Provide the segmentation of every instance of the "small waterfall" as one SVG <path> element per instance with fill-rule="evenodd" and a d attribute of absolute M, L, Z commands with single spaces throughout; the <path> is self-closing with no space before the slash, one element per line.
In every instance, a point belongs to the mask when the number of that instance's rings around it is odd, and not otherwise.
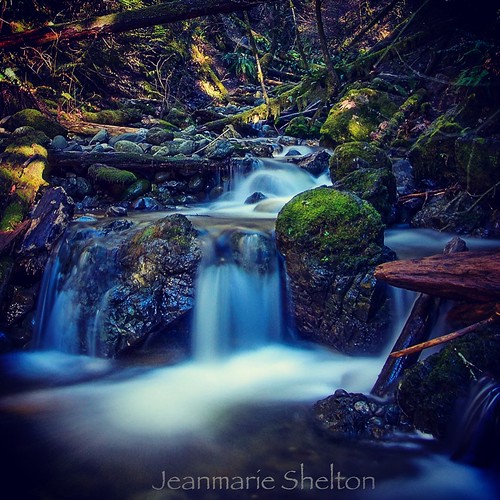
<path fill-rule="evenodd" d="M 204 252 L 198 275 L 195 300 L 193 334 L 193 353 L 196 361 L 212 361 L 234 352 L 255 348 L 283 338 L 284 332 L 284 318 L 280 267 L 273 239 L 264 233 L 233 230 L 207 235 L 204 244 Z"/>
<path fill-rule="evenodd" d="M 500 384 L 490 377 L 486 376 L 480 379 L 473 387 L 457 432 L 458 444 L 452 457 L 455 460 L 478 466 L 500 465 L 500 453 L 498 446 L 500 439 Z"/>

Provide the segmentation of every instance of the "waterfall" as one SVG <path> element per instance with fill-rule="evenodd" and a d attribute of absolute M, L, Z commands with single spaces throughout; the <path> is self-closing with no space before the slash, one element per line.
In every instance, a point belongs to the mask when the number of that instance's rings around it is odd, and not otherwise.
<path fill-rule="evenodd" d="M 194 359 L 200 361 L 213 361 L 232 353 L 262 346 L 283 339 L 284 319 L 280 268 L 273 240 L 269 235 L 258 232 L 244 232 L 237 230 L 207 234 L 204 243 L 204 253 L 198 274 L 195 299 L 193 332 L 192 330 Z"/>

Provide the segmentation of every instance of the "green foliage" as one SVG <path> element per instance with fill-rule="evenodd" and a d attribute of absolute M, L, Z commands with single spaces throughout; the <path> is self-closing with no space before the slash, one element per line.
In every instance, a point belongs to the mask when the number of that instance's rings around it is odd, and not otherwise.
<path fill-rule="evenodd" d="M 249 79 L 254 80 L 256 75 L 256 65 L 255 60 L 252 54 L 248 52 L 244 51 L 237 51 L 228 53 L 223 56 L 223 60 L 228 66 L 229 71 L 236 75 L 245 77 Z"/>
<path fill-rule="evenodd" d="M 475 67 L 467 69 L 462 70 L 457 79 L 455 83 L 457 86 L 472 87 L 476 87 L 480 85 L 485 83 L 485 82 L 489 76 L 489 72 L 481 66 L 475 66 Z"/>
<path fill-rule="evenodd" d="M 137 181 L 137 177 L 130 171 L 119 169 L 102 164 L 94 164 L 89 167 L 88 172 L 89 176 L 99 182 L 106 184 L 129 185 Z"/>

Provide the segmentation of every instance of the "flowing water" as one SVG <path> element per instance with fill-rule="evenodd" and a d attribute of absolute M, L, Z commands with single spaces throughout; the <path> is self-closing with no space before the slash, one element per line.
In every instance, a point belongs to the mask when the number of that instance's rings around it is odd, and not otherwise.
<path fill-rule="evenodd" d="M 287 200 L 299 192 L 328 183 L 327 175 L 315 177 L 282 160 L 287 150 L 276 157 L 255 162 L 250 175 L 234 172 L 222 198 L 212 203 L 183 210 L 203 234 L 203 255 L 198 273 L 192 325 L 192 358 L 173 366 L 131 364 L 125 360 L 106 360 L 95 357 L 100 329 L 108 311 L 107 293 L 116 278 L 116 248 L 121 238 L 128 238 L 143 223 L 166 214 L 151 214 L 134 219 L 134 226 L 109 235 L 99 221 L 75 223 L 48 266 L 43 283 L 37 318 L 36 351 L 2 357 L 2 378 L 6 383 L 0 403 L 0 420 L 7 463 L 2 466 L 2 487 L 8 499 L 110 499 L 329 498 L 340 496 L 348 498 L 494 498 L 496 484 L 490 472 L 450 461 L 447 451 L 427 436 L 418 434 L 382 444 L 362 442 L 331 442 L 316 434 L 309 421 L 311 404 L 340 388 L 354 392 L 369 392 L 393 343 L 378 357 L 352 358 L 297 340 L 288 314 L 285 267 L 274 246 L 274 217 Z M 450 235 L 390 229 L 385 242 L 405 257 L 440 252 Z M 398 334 L 412 304 L 413 294 L 393 290 L 394 335 Z M 255 203 L 244 203 L 255 191 L 267 197 Z M 79 305 L 91 304 L 96 316 L 88 317 Z M 471 248 L 482 243 L 469 240 Z"/>

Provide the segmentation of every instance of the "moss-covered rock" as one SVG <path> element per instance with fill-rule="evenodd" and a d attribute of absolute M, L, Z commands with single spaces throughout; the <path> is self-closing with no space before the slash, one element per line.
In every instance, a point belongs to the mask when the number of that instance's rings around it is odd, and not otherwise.
<path fill-rule="evenodd" d="M 87 111 L 82 112 L 82 116 L 85 121 L 102 124 L 113 125 L 124 125 L 141 120 L 141 112 L 133 107 L 129 109 L 117 110 L 103 110 L 95 112 Z"/>
<path fill-rule="evenodd" d="M 444 182 L 456 179 L 455 154 L 455 143 L 462 131 L 462 127 L 453 117 L 445 114 L 436 119 L 430 126 L 418 139 L 409 152 L 409 158 L 414 168 L 415 178 L 419 181 L 425 179 L 430 179 L 440 182 Z"/>
<path fill-rule="evenodd" d="M 311 118 L 306 117 L 302 116 L 297 116 L 290 121 L 285 129 L 284 134 L 288 136 L 300 138 L 308 138 L 315 139 L 320 137 L 320 127 L 317 122 L 313 122 Z"/>
<path fill-rule="evenodd" d="M 325 142 L 330 145 L 334 145 L 352 141 L 366 141 L 370 139 L 370 135 L 376 130 L 381 122 L 389 119 L 397 110 L 398 106 L 394 103 L 394 99 L 387 93 L 368 88 L 350 89 L 340 101 L 332 107 L 326 120 L 322 126 L 320 131 Z"/>
<path fill-rule="evenodd" d="M 10 118 L 6 124 L 9 130 L 14 130 L 20 127 L 27 126 L 33 127 L 35 129 L 44 132 L 50 139 L 58 135 L 66 135 L 66 129 L 52 119 L 48 118 L 39 111 L 34 109 L 25 109 L 16 113 Z"/>
<path fill-rule="evenodd" d="M 364 168 L 379 169 L 384 168 L 389 170 L 391 167 L 391 161 L 385 152 L 371 143 L 359 141 L 355 141 L 339 145 L 335 149 L 330 159 L 330 176 L 332 181 L 340 179 L 360 168 Z"/>
<path fill-rule="evenodd" d="M 25 214 L 26 208 L 25 204 L 18 200 L 14 201 L 7 205 L 0 219 L 0 231 L 9 231 L 14 230 L 17 225 L 22 222 Z"/>
<path fill-rule="evenodd" d="M 137 181 L 137 177 L 131 172 L 126 170 L 120 169 L 102 164 L 97 163 L 90 166 L 88 170 L 88 175 L 98 183 L 107 184 L 130 185 Z"/>
<path fill-rule="evenodd" d="M 194 124 L 188 113 L 176 107 L 170 109 L 166 117 L 166 121 L 175 126 L 181 128 L 185 128 L 188 126 Z"/>
<path fill-rule="evenodd" d="M 459 137 L 455 143 L 455 154 L 456 158 L 458 179 L 462 186 L 472 193 L 481 194 L 485 192 L 500 181 L 500 139 L 496 138 L 484 138 L 475 136 Z"/>
<path fill-rule="evenodd" d="M 394 175 L 390 170 L 368 168 L 370 169 L 360 169 L 351 173 L 335 183 L 333 187 L 337 189 L 352 192 L 364 200 L 368 201 L 380 214 L 384 223 L 389 223 L 393 210 L 393 205 L 396 200 L 396 181 Z"/>
<path fill-rule="evenodd" d="M 278 216 L 276 224 L 276 236 L 278 248 L 285 258 L 291 287 L 294 318 L 299 332 L 305 337 L 330 346 L 347 353 L 373 352 L 381 348 L 388 321 L 388 314 L 383 311 L 386 289 L 373 278 L 373 267 L 384 260 L 383 239 L 383 226 L 380 215 L 369 203 L 350 193 L 340 192 L 330 188 L 318 188 L 298 195 L 283 207 Z"/>
<path fill-rule="evenodd" d="M 115 150 L 118 152 L 130 153 L 137 154 L 143 154 L 143 150 L 142 149 L 137 143 L 127 140 L 118 140 L 114 145 Z"/>
<path fill-rule="evenodd" d="M 397 399 L 402 409 L 416 428 L 432 434 L 437 437 L 445 437 L 453 422 L 456 411 L 460 411 L 460 404 L 466 397 L 474 378 L 478 378 L 485 373 L 489 373 L 498 379 L 500 375 L 500 366 L 498 362 L 500 358 L 500 337 L 498 329 L 487 332 L 472 333 L 462 338 L 448 343 L 444 349 L 405 371 L 397 392 Z"/>
<path fill-rule="evenodd" d="M 123 201 L 132 201 L 141 196 L 142 196 L 151 190 L 151 184 L 148 180 L 144 179 L 139 179 L 128 187 L 125 191 L 123 195 Z"/>

